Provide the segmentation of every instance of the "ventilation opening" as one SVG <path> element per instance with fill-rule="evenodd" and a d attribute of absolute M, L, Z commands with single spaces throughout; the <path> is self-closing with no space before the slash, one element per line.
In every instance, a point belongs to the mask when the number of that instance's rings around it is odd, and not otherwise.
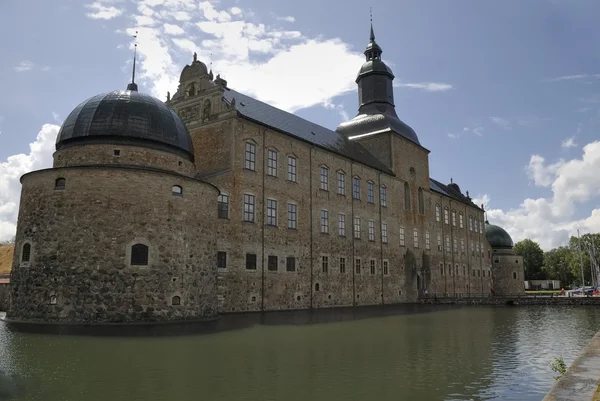
<path fill-rule="evenodd" d="M 177 306 L 181 304 L 181 298 L 178 296 L 173 296 L 172 299 L 172 305 Z"/>

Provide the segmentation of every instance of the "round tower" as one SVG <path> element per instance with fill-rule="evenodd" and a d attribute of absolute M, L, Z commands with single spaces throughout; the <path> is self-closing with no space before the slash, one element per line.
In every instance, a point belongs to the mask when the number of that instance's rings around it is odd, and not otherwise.
<path fill-rule="evenodd" d="M 202 320 L 217 316 L 216 275 L 216 242 L 210 226 L 216 218 L 218 189 L 194 177 L 194 157 L 192 141 L 184 124 L 174 111 L 154 97 L 137 92 L 137 85 L 131 83 L 126 90 L 96 95 L 78 105 L 65 120 L 57 137 L 53 168 L 27 173 L 21 179 L 22 187 L 12 279 L 11 306 L 6 318 L 12 321 L 70 323 L 112 323 Z"/>
<path fill-rule="evenodd" d="M 499 295 L 520 295 L 524 294 L 524 273 L 523 260 L 522 256 L 516 255 L 513 249 L 513 242 L 511 237 L 503 228 L 491 224 L 486 219 L 485 224 L 485 236 L 491 248 L 490 256 L 492 265 L 493 283 L 495 293 Z"/>

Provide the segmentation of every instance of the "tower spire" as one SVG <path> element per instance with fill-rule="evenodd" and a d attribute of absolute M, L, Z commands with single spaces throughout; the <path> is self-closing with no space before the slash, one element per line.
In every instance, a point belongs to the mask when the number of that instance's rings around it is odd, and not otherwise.
<path fill-rule="evenodd" d="M 137 85 L 135 82 L 135 69 L 136 65 L 137 47 L 137 43 L 134 43 L 134 56 L 133 61 L 132 78 L 131 83 L 127 85 L 127 90 L 133 91 L 137 91 L 138 89 Z M 137 38 L 138 31 L 137 30 L 133 36 L 134 39 L 138 39 Z"/>
<path fill-rule="evenodd" d="M 370 7 L 370 33 L 369 42 L 364 52 L 367 61 L 372 60 L 380 60 L 382 51 L 381 47 L 376 43 L 374 31 L 373 27 L 372 10 Z"/>
<path fill-rule="evenodd" d="M 375 38 L 373 26 L 372 12 L 372 8 L 370 6 L 370 41 L 373 42 L 375 41 Z"/>

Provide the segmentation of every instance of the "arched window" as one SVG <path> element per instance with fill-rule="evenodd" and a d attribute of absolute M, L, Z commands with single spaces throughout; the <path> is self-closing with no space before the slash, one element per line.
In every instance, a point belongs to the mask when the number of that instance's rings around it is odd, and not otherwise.
<path fill-rule="evenodd" d="M 136 244 L 131 247 L 131 265 L 142 266 L 148 266 L 148 259 L 149 249 L 147 245 L 141 244 Z"/>
<path fill-rule="evenodd" d="M 410 187 L 407 181 L 404 184 L 404 204 L 405 210 L 410 210 L 411 208 L 411 204 Z"/>
<path fill-rule="evenodd" d="M 21 258 L 21 262 L 29 262 L 31 257 L 31 246 L 29 243 L 25 243 L 22 248 Z"/>
<path fill-rule="evenodd" d="M 419 213 L 421 214 L 425 214 L 424 209 L 424 198 L 423 189 L 420 187 L 419 186 L 418 193 L 418 201 Z"/>
<path fill-rule="evenodd" d="M 57 296 L 55 295 L 51 295 L 50 297 L 49 304 L 52 305 L 56 305 L 57 303 Z"/>
<path fill-rule="evenodd" d="M 194 96 L 196 93 L 195 87 L 194 83 L 191 83 L 188 87 L 188 96 Z"/>
<path fill-rule="evenodd" d="M 181 300 L 180 296 L 173 296 L 172 299 L 172 305 L 176 306 L 181 305 Z"/>
<path fill-rule="evenodd" d="M 181 196 L 183 195 L 183 191 L 182 187 L 178 185 L 174 185 L 172 188 L 172 195 Z"/>
<path fill-rule="evenodd" d="M 55 190 L 61 190 L 65 189 L 66 185 L 66 179 L 62 178 L 57 178 L 55 181 Z"/>

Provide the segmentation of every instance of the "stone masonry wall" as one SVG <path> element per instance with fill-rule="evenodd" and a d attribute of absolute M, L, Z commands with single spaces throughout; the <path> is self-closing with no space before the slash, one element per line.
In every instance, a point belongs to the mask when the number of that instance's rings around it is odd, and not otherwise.
<path fill-rule="evenodd" d="M 0 311 L 7 311 L 9 306 L 9 284 L 0 284 Z"/>
<path fill-rule="evenodd" d="M 496 250 L 492 252 L 492 267 L 494 279 L 494 290 L 497 295 L 510 295 L 525 294 L 524 285 L 524 275 L 523 260 L 522 256 L 517 255 L 511 250 Z"/>
<path fill-rule="evenodd" d="M 94 322 L 162 321 L 209 318 L 217 315 L 216 280 L 216 243 L 212 224 L 216 219 L 216 199 L 218 192 L 212 185 L 177 174 L 134 169 L 98 167 L 72 167 L 36 171 L 22 177 L 22 191 L 12 279 L 12 304 L 7 318 L 25 321 Z M 130 266 L 131 246 L 137 242 L 149 246 L 149 266 Z M 32 245 L 30 262 L 21 262 L 24 243 Z M 66 179 L 66 189 L 56 191 L 53 184 L 58 176 Z M 172 185 L 182 185 L 183 196 L 172 195 Z M 174 296 L 181 297 L 181 305 L 171 305 Z"/>
<path fill-rule="evenodd" d="M 176 172 L 185 175 L 191 175 L 195 173 L 194 165 L 191 161 L 185 158 L 169 152 L 144 147 L 101 144 L 87 144 L 80 146 L 72 146 L 55 152 L 53 156 L 53 167 L 57 168 L 62 167 L 93 165 L 122 165 L 147 167 Z M 119 150 L 118 155 L 115 155 L 115 150 Z"/>

